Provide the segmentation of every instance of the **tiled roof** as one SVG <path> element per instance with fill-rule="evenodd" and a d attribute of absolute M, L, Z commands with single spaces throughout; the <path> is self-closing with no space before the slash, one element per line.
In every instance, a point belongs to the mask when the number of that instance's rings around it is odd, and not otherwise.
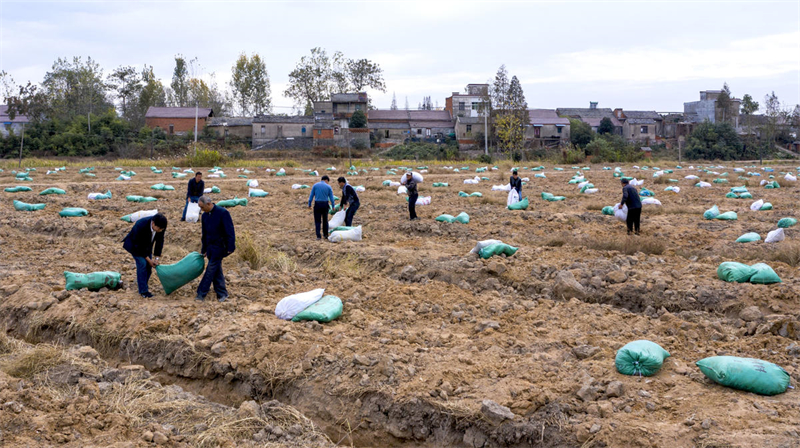
<path fill-rule="evenodd" d="M 409 124 L 411 128 L 453 128 L 454 124 L 450 121 L 410 121 Z"/>
<path fill-rule="evenodd" d="M 148 108 L 145 117 L 148 118 L 195 118 L 196 111 L 195 107 L 151 107 Z M 199 108 L 197 111 L 197 117 L 208 117 L 213 116 L 213 112 L 211 108 Z"/>
<path fill-rule="evenodd" d="M 658 120 L 662 120 L 662 116 L 654 111 L 633 111 L 623 110 L 623 113 L 627 119 L 645 119 Z"/>
<path fill-rule="evenodd" d="M 397 109 L 399 110 L 371 110 L 367 112 L 368 121 L 391 120 L 408 120 L 410 111 L 403 110 Z"/>
<path fill-rule="evenodd" d="M 315 121 L 314 117 L 308 116 L 283 116 L 263 115 L 253 117 L 252 122 L 255 123 L 285 123 L 308 124 L 313 124 Z"/>
<path fill-rule="evenodd" d="M 595 127 L 599 126 L 602 119 L 606 117 L 590 118 L 583 118 L 582 116 L 581 121 L 582 121 L 588 124 L 593 127 Z M 614 117 L 608 117 L 609 118 L 611 119 L 612 124 L 616 127 L 621 127 L 621 123 Z"/>
<path fill-rule="evenodd" d="M 557 115 L 555 110 L 547 109 L 532 109 L 528 111 L 531 125 L 569 125 L 569 119 L 560 117 Z"/>
<path fill-rule="evenodd" d="M 649 118 L 630 118 L 625 121 L 630 124 L 656 124 L 656 120 Z"/>
<path fill-rule="evenodd" d="M 609 108 L 598 108 L 594 109 L 588 108 L 558 108 L 556 110 L 558 115 L 573 117 L 588 118 L 602 118 L 608 116 L 609 118 L 613 117 L 613 111 Z"/>
<path fill-rule="evenodd" d="M 367 93 L 363 92 L 357 93 L 340 93 L 331 95 L 331 102 L 361 102 L 363 103 L 368 101 Z"/>
<path fill-rule="evenodd" d="M 15 115 L 14 119 L 12 121 L 8 115 L 8 106 L 4 105 L 0 105 L 0 124 L 5 123 L 29 123 L 29 118 L 25 115 L 18 115 L 20 114 Z"/>
<path fill-rule="evenodd" d="M 213 117 L 208 124 L 208 126 L 251 126 L 254 118 L 248 117 Z"/>
<path fill-rule="evenodd" d="M 370 121 L 367 126 L 371 129 L 409 129 L 410 127 L 408 122 L 376 122 Z"/>

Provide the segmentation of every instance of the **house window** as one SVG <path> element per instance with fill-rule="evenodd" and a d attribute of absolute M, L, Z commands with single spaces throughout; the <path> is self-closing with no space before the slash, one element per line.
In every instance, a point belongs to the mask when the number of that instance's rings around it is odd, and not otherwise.
<path fill-rule="evenodd" d="M 173 124 L 169 124 L 169 135 L 173 135 L 174 133 L 174 126 Z"/>
<path fill-rule="evenodd" d="M 472 130 L 472 125 L 466 125 L 466 132 L 469 134 L 471 134 Z"/>
<path fill-rule="evenodd" d="M 480 102 L 472 102 L 471 105 L 472 110 L 476 110 L 477 111 L 482 109 L 482 103 Z"/>
<path fill-rule="evenodd" d="M 420 128 L 418 129 L 417 130 L 417 135 L 421 135 L 422 133 L 422 129 Z"/>
<path fill-rule="evenodd" d="M 303 136 L 305 136 L 306 132 L 306 128 L 304 127 L 302 127 L 301 131 Z"/>
<path fill-rule="evenodd" d="M 465 102 L 459 102 L 459 111 L 465 111 Z"/>
<path fill-rule="evenodd" d="M 229 133 L 229 131 L 226 127 L 224 131 L 224 136 L 227 137 L 228 137 Z"/>
<path fill-rule="evenodd" d="M 534 137 L 536 138 L 540 138 L 540 132 L 541 128 L 539 127 L 534 127 Z"/>
<path fill-rule="evenodd" d="M 333 104 L 332 107 L 332 113 L 337 113 L 338 109 L 338 104 Z"/>
<path fill-rule="evenodd" d="M 266 132 L 265 133 L 266 128 L 265 125 L 262 125 L 261 128 L 261 135 L 264 136 Z"/>
<path fill-rule="evenodd" d="M 557 126 L 557 133 L 560 134 L 562 133 L 562 128 L 561 126 Z"/>
<path fill-rule="evenodd" d="M 388 138 L 386 139 L 390 138 L 390 132 L 389 130 L 385 130 L 385 138 Z"/>
<path fill-rule="evenodd" d="M 321 130 L 322 129 L 318 130 L 318 135 L 321 135 Z"/>
<path fill-rule="evenodd" d="M 426 128 L 426 136 L 429 137 L 431 136 L 431 130 L 430 128 Z"/>
<path fill-rule="evenodd" d="M 640 131 L 641 134 L 647 134 L 648 132 L 648 126 L 641 126 Z"/>
<path fill-rule="evenodd" d="M 362 105 L 358 104 L 355 105 L 355 110 L 358 111 L 362 110 Z"/>

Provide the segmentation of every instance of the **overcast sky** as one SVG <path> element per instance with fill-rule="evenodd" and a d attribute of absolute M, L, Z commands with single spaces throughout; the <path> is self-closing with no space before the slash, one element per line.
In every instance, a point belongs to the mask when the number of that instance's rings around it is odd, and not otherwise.
<path fill-rule="evenodd" d="M 168 86 L 176 54 L 198 58 L 205 76 L 213 72 L 220 86 L 226 86 L 234 62 L 240 52 L 259 53 L 268 65 L 275 112 L 290 112 L 293 102 L 283 96 L 291 69 L 313 46 L 341 52 L 348 58 L 369 58 L 383 67 L 388 92 L 370 92 L 375 107 L 388 109 L 394 92 L 402 109 L 406 98 L 413 109 L 428 94 L 440 107 L 453 91 L 463 91 L 466 84 L 491 80 L 501 64 L 520 79 L 530 108 L 588 107 L 589 101 L 599 101 L 599 107 L 682 112 L 684 101 L 697 101 L 700 90 L 719 89 L 726 80 L 736 98 L 748 93 L 763 104 L 763 96 L 773 90 L 785 104 L 800 104 L 800 1 L 704 2 L 655 1 L 581 2 L 452 2 L 444 1 L 402 2 L 124 1 L 2 1 L 0 5 L 0 69 L 9 72 L 18 83 L 40 82 L 57 57 L 90 56 L 100 63 L 106 74 L 119 65 L 151 65 Z"/>

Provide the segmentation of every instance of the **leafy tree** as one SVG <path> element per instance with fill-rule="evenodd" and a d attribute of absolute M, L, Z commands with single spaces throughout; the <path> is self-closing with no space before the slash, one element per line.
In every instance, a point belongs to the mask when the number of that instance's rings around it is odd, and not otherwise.
<path fill-rule="evenodd" d="M 117 97 L 121 102 L 121 111 L 122 117 L 130 120 L 129 107 L 134 106 L 142 88 L 141 77 L 135 67 L 129 66 L 120 66 L 108 75 L 108 80 L 111 87 L 115 90 Z"/>
<path fill-rule="evenodd" d="M 505 114 L 499 116 L 495 121 L 495 125 L 498 141 L 502 149 L 510 152 L 514 152 L 518 149 L 522 147 L 523 139 L 523 133 L 521 130 L 523 125 L 519 118 L 513 114 Z"/>
<path fill-rule="evenodd" d="M 153 71 L 153 67 L 145 65 L 141 71 L 142 88 L 139 94 L 135 109 L 136 113 L 130 117 L 132 127 L 139 128 L 144 125 L 144 117 L 149 107 L 164 107 L 167 103 L 167 95 L 164 87 L 161 81 L 157 79 Z"/>
<path fill-rule="evenodd" d="M 601 120 L 597 130 L 597 133 L 601 135 L 604 134 L 614 134 L 614 127 L 613 123 L 610 118 L 604 116 Z"/>
<path fill-rule="evenodd" d="M 578 147 L 583 148 L 593 140 L 593 133 L 590 125 L 578 119 L 569 118 L 570 126 L 570 139 L 571 143 Z"/>
<path fill-rule="evenodd" d="M 713 123 L 706 121 L 696 126 L 687 141 L 687 148 L 686 157 L 690 159 L 698 159 L 713 160 L 717 159 L 726 160 L 737 160 L 753 158 L 756 155 L 752 149 L 744 150 L 742 143 L 734 128 L 728 123 Z"/>
<path fill-rule="evenodd" d="M 723 87 L 716 101 L 716 105 L 715 116 L 717 117 L 717 121 L 725 122 L 729 120 L 732 114 L 731 109 L 733 103 L 731 98 L 731 92 L 726 82 Z"/>
<path fill-rule="evenodd" d="M 90 57 L 84 62 L 80 57 L 75 57 L 71 60 L 58 58 L 54 63 L 50 71 L 45 74 L 42 84 L 43 91 L 47 97 L 49 109 L 47 118 L 59 118 L 68 120 L 77 115 L 86 115 L 93 112 L 101 113 L 113 107 L 107 96 L 108 86 L 103 80 L 103 74 L 99 64 Z"/>
<path fill-rule="evenodd" d="M 269 76 L 265 64 L 258 54 L 253 54 L 249 59 L 246 54 L 242 53 L 237 60 L 232 69 L 231 87 L 233 96 L 233 101 L 236 105 L 237 113 L 244 116 L 268 114 L 271 110 L 270 87 Z"/>
<path fill-rule="evenodd" d="M 367 128 L 367 120 L 366 116 L 362 110 L 356 110 L 352 115 L 349 121 L 349 128 Z"/>
<path fill-rule="evenodd" d="M 366 88 L 371 88 L 382 92 L 386 91 L 385 83 L 383 77 L 383 72 L 379 65 L 367 59 L 357 59 L 359 60 L 348 59 L 345 64 L 346 76 L 347 82 L 354 92 L 362 92 Z"/>
<path fill-rule="evenodd" d="M 392 110 L 396 110 L 398 109 L 397 105 L 396 96 L 394 92 L 390 108 Z"/>
<path fill-rule="evenodd" d="M 781 107 L 780 102 L 774 91 L 771 94 L 765 95 L 764 103 L 765 109 L 766 122 L 763 128 L 762 137 L 767 148 L 771 150 L 776 139 L 778 131 L 778 126 L 781 116 Z M 759 156 L 763 163 L 763 150 L 759 155 Z"/>
<path fill-rule="evenodd" d="M 518 126 L 511 128 L 514 134 L 512 140 L 516 144 L 508 149 L 521 152 L 524 140 L 525 126 L 529 124 L 529 116 L 527 104 L 521 84 L 516 76 L 512 76 L 507 94 L 508 112 L 515 117 Z"/>
<path fill-rule="evenodd" d="M 745 94 L 742 99 L 741 108 L 743 116 L 743 123 L 747 131 L 746 139 L 751 142 L 753 141 L 753 126 L 752 128 L 753 115 L 759 108 L 759 103 L 753 100 L 753 99 L 749 94 Z"/>
<path fill-rule="evenodd" d="M 4 102 L 15 94 L 16 90 L 16 84 L 12 76 L 3 70 L 4 71 L 0 71 L 0 95 L 2 95 L 2 99 Z"/>
<path fill-rule="evenodd" d="M 175 56 L 175 66 L 171 83 L 172 95 L 171 102 L 173 106 L 181 107 L 185 107 L 189 105 L 189 77 L 187 63 L 184 57 L 180 54 Z"/>
<path fill-rule="evenodd" d="M 502 113 L 508 110 L 508 99 L 509 85 L 508 74 L 505 65 L 501 65 L 496 74 L 494 82 L 490 87 L 489 93 L 491 100 L 491 106 L 493 110 Z"/>
<path fill-rule="evenodd" d="M 324 49 L 317 47 L 311 49 L 311 55 L 301 57 L 294 70 L 289 73 L 289 87 L 284 91 L 284 95 L 295 100 L 296 104 L 308 104 L 330 98 L 331 91 L 335 88 L 335 81 L 332 75 L 332 61 Z"/>

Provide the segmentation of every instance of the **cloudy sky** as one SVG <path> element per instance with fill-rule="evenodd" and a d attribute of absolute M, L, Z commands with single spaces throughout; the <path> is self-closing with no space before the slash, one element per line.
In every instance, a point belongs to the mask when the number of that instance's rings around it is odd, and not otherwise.
<path fill-rule="evenodd" d="M 282 96 L 289 74 L 300 57 L 316 46 L 354 58 L 369 58 L 382 66 L 388 92 L 370 92 L 375 106 L 388 109 L 394 92 L 402 109 L 406 96 L 412 108 L 428 95 L 442 107 L 446 97 L 470 83 L 487 82 L 502 64 L 521 80 L 530 108 L 588 107 L 589 101 L 598 101 L 601 107 L 681 112 L 684 101 L 697 100 L 699 90 L 718 89 L 726 81 L 737 98 L 748 93 L 763 104 L 763 96 L 773 90 L 785 104 L 800 104 L 800 1 L 554 1 L 488 2 L 450 1 L 354 2 L 332 1 L 305 2 L 229 1 L 0 1 L 0 68 L 10 73 L 17 82 L 40 82 L 57 57 L 92 56 L 107 72 L 120 65 L 153 65 L 157 75 L 169 83 L 176 54 L 198 58 L 205 78 L 212 72 L 221 86 L 227 85 L 233 63 L 240 52 L 259 53 L 266 61 L 271 80 L 274 112 L 291 112 L 292 101 Z"/>

